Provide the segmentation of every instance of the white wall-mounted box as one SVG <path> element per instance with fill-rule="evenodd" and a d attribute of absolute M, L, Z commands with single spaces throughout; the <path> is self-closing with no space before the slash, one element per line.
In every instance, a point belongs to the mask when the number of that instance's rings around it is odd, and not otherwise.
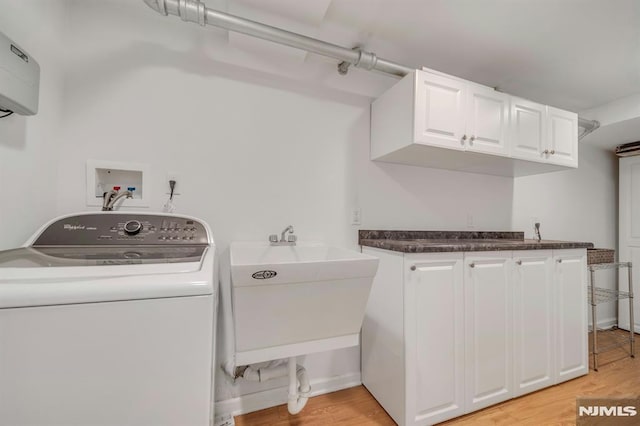
<path fill-rule="evenodd" d="M 95 160 L 87 160 L 86 200 L 87 206 L 101 206 L 103 202 L 103 193 L 116 188 L 120 188 L 120 190 L 131 190 L 133 197 L 132 199 L 126 199 L 121 205 L 124 207 L 149 207 L 149 198 L 150 192 L 149 179 L 149 165 L 138 163 L 131 163 Z"/>

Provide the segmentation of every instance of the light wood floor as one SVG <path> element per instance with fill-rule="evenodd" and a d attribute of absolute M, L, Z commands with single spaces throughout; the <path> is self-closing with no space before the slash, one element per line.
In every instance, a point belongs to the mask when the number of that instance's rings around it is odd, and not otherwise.
<path fill-rule="evenodd" d="M 509 401 L 485 409 L 441 424 L 445 425 L 568 425 L 575 424 L 576 396 L 640 396 L 640 355 L 630 359 L 628 350 L 620 348 L 601 354 L 600 359 L 600 367 L 598 372 L 592 371 L 586 376 Z M 296 416 L 290 416 L 285 405 L 280 406 L 236 417 L 235 421 L 237 426 L 274 426 L 297 425 L 311 426 L 340 425 L 395 425 L 393 421 L 363 386 L 344 390 L 311 398 L 302 413 Z M 636 335 L 636 342 L 640 342 L 640 338 Z"/>

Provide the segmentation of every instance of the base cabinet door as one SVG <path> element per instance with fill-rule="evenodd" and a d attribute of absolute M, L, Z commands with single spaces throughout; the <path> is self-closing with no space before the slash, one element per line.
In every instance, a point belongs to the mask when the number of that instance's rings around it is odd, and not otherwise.
<path fill-rule="evenodd" d="M 513 335 L 514 377 L 514 396 L 520 396 L 555 384 L 554 360 L 555 334 L 554 307 L 553 262 L 551 250 L 534 250 L 532 251 L 513 251 L 513 317 L 514 331 Z"/>
<path fill-rule="evenodd" d="M 464 414 L 464 346 L 462 253 L 442 253 L 444 254 L 412 255 L 405 257 L 405 308 L 406 364 L 407 378 L 406 385 L 408 424 L 425 425 L 439 422 Z"/>
<path fill-rule="evenodd" d="M 466 411 L 470 412 L 512 398 L 512 315 L 511 252 L 487 252 L 485 253 L 471 253 L 465 257 L 464 275 L 465 287 L 465 344 L 466 360 L 465 364 Z"/>
<path fill-rule="evenodd" d="M 586 258 L 586 250 L 557 250 L 553 252 L 556 298 L 556 382 L 562 382 L 588 373 L 588 336 Z"/>

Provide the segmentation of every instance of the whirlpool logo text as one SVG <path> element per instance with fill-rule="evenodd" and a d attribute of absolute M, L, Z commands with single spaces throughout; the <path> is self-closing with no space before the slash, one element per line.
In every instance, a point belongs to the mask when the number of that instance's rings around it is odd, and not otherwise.
<path fill-rule="evenodd" d="M 262 270 L 264 271 L 259 271 L 252 274 L 252 278 L 257 279 L 269 279 L 274 277 L 278 274 L 277 273 L 276 271 L 268 270 Z"/>

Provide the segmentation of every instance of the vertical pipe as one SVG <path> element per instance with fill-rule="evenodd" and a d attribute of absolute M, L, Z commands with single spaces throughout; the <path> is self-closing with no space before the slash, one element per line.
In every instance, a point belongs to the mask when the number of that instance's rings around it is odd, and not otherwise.
<path fill-rule="evenodd" d="M 288 362 L 289 378 L 289 401 L 296 400 L 297 402 L 298 393 L 298 389 L 296 369 L 297 367 L 296 361 L 296 357 L 290 357 Z"/>
<path fill-rule="evenodd" d="M 288 407 L 289 414 L 295 415 L 299 413 L 307 404 L 311 390 L 307 373 L 304 367 L 296 365 L 296 357 L 290 357 L 288 367 L 289 375 L 289 384 Z"/>

